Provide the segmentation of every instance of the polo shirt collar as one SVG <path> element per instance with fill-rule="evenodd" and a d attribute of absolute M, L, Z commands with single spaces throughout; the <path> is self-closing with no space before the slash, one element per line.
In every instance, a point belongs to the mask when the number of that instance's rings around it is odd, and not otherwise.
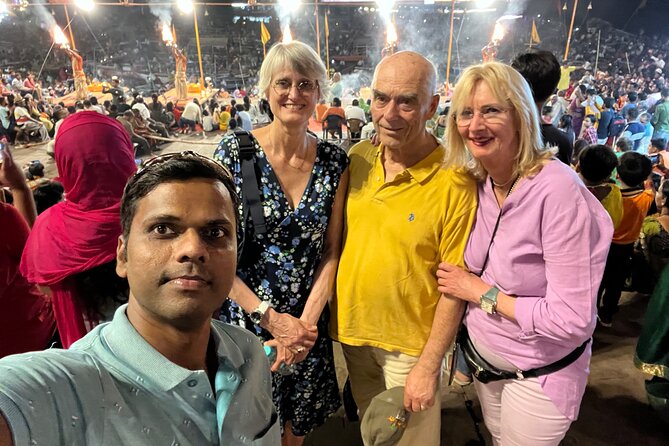
<path fill-rule="evenodd" d="M 440 143 L 433 151 L 420 161 L 412 166 L 406 169 L 406 172 L 415 180 L 419 183 L 422 183 L 430 177 L 441 168 L 445 155 L 445 149 Z M 381 156 L 385 147 L 381 143 L 377 148 L 377 159 L 380 164 L 381 162 Z"/>
<path fill-rule="evenodd" d="M 105 326 L 101 333 L 103 340 L 113 356 L 117 364 L 112 364 L 116 368 L 126 372 L 130 371 L 137 375 L 136 380 L 150 382 L 151 386 L 163 391 L 169 391 L 191 377 L 195 374 L 205 374 L 204 370 L 195 371 L 184 368 L 167 359 L 144 339 L 130 322 L 126 314 L 127 303 L 117 309 L 111 322 Z M 233 347 L 237 344 L 212 321 L 212 333 L 216 347 L 219 361 L 228 362 L 234 369 L 238 369 L 245 361 L 240 350 Z"/>

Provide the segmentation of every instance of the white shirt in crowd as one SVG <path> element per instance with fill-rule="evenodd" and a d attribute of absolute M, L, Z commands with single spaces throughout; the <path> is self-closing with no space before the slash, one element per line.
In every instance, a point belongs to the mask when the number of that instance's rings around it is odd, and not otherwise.
<path fill-rule="evenodd" d="M 182 118 L 196 122 L 202 122 L 201 115 L 201 110 L 198 104 L 193 102 L 189 102 L 185 107 L 182 114 Z"/>
<path fill-rule="evenodd" d="M 245 111 L 238 111 L 237 113 L 240 118 L 242 122 L 242 129 L 249 132 L 253 130 L 253 125 L 251 117 L 249 113 Z"/>
<path fill-rule="evenodd" d="M 358 119 L 366 123 L 367 121 L 364 110 L 358 106 L 356 106 L 350 105 L 352 106 L 347 107 L 345 111 L 345 115 L 347 120 L 350 119 Z"/>
<path fill-rule="evenodd" d="M 139 110 L 140 115 L 143 119 L 148 121 L 150 118 L 150 112 L 144 103 L 139 102 L 135 104 L 132 107 L 133 110 Z"/>

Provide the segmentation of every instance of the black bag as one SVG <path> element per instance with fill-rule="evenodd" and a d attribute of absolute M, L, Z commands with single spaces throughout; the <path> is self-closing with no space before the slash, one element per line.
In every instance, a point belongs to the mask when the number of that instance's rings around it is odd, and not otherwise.
<path fill-rule="evenodd" d="M 524 371 L 518 369 L 514 372 L 501 370 L 492 365 L 481 356 L 474 347 L 469 337 L 466 325 L 462 324 L 457 335 L 457 343 L 460 347 L 468 367 L 471 372 L 477 380 L 484 384 L 495 381 L 509 379 L 523 379 L 541 376 L 558 371 L 572 363 L 581 356 L 590 341 L 590 338 L 566 356 L 557 361 L 545 366 Z"/>
<path fill-rule="evenodd" d="M 240 259 L 243 252 L 245 240 L 245 231 L 241 231 L 241 221 L 246 222 L 250 213 L 253 224 L 255 234 L 265 234 L 267 231 L 256 171 L 255 147 L 252 136 L 246 131 L 242 129 L 235 129 L 234 134 L 237 142 L 241 166 L 242 182 L 241 188 L 242 190 L 241 199 L 243 207 L 243 215 L 239 225 L 238 232 L 240 235 L 238 246 L 238 259 Z"/>

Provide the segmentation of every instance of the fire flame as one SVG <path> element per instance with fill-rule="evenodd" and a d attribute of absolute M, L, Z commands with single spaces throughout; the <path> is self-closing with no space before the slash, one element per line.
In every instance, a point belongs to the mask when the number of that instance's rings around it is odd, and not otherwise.
<path fill-rule="evenodd" d="M 59 45 L 63 48 L 69 47 L 69 42 L 66 36 L 62 30 L 58 25 L 54 25 L 52 31 L 54 42 L 54 44 Z"/>
<path fill-rule="evenodd" d="M 286 24 L 283 29 L 282 43 L 291 43 L 293 39 L 292 38 L 290 29 L 289 24 Z"/>
<path fill-rule="evenodd" d="M 162 29 L 162 40 L 169 46 L 173 45 L 174 43 L 174 38 L 172 34 L 171 30 L 168 24 L 164 23 L 163 22 Z"/>
<path fill-rule="evenodd" d="M 389 22 L 386 29 L 386 43 L 389 45 L 395 44 L 397 42 L 398 38 L 396 30 L 394 24 L 391 22 Z"/>
<path fill-rule="evenodd" d="M 493 42 L 497 42 L 501 41 L 506 33 L 505 29 L 501 23 L 497 22 L 495 25 L 493 33 L 491 40 Z"/>

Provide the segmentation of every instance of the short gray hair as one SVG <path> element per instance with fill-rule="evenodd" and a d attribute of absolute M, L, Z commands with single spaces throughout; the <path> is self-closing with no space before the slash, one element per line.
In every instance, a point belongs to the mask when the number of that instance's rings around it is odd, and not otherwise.
<path fill-rule="evenodd" d="M 280 70 L 286 68 L 292 69 L 304 77 L 317 81 L 319 86 L 320 99 L 328 99 L 330 92 L 330 82 L 328 78 L 326 69 L 322 61 L 318 55 L 310 46 L 298 41 L 294 41 L 290 43 L 278 43 L 273 46 L 267 54 L 260 69 L 258 86 L 262 96 L 267 98 L 267 91 L 270 86 L 273 75 Z"/>

